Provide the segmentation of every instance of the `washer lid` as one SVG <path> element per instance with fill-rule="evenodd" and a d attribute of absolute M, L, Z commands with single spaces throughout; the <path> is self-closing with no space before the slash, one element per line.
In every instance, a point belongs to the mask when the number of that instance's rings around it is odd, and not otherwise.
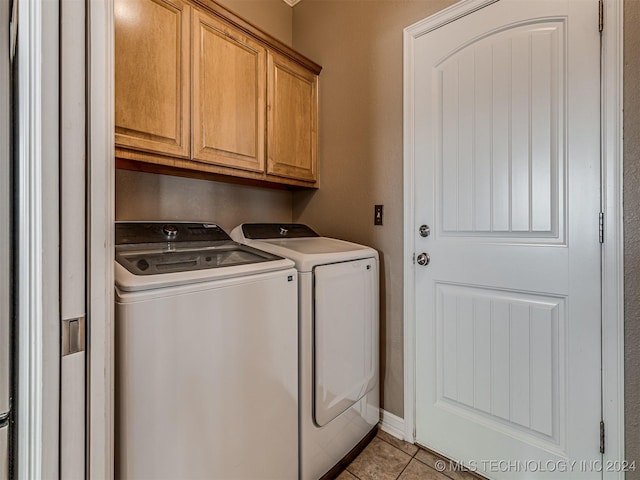
<path fill-rule="evenodd" d="M 299 272 L 311 272 L 314 266 L 372 257 L 378 259 L 377 251 L 369 247 L 345 241 L 327 237 L 320 237 L 311 229 L 305 225 L 297 224 L 242 224 L 231 230 L 231 238 L 236 241 L 282 257 L 288 258 L 294 261 Z M 278 229 L 282 226 L 291 228 L 285 235 L 278 235 Z M 274 234 L 278 238 L 273 238 Z"/>
<path fill-rule="evenodd" d="M 167 243 L 163 244 L 124 245 L 116 247 L 116 261 L 132 273 L 136 275 L 152 275 L 226 267 L 271 261 L 281 259 L 275 255 L 253 248 L 230 241 L 202 242 L 188 242 L 176 244 Z"/>
<path fill-rule="evenodd" d="M 179 222 L 116 222 L 115 277 L 117 287 L 123 291 L 133 291 L 225 279 L 292 268 L 293 262 L 276 255 L 234 242 L 219 226 L 209 223 Z"/>
<path fill-rule="evenodd" d="M 341 262 L 373 257 L 378 259 L 378 252 L 372 248 L 336 239 L 325 237 L 300 238 L 257 240 L 245 240 L 246 244 L 282 257 L 288 258 L 294 261 L 299 272 L 308 272 L 318 265 Z"/>

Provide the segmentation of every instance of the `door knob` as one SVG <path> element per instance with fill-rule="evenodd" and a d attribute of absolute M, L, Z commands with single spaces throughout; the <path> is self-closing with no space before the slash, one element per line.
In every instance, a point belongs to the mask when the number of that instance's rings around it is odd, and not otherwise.
<path fill-rule="evenodd" d="M 428 253 L 422 253 L 418 254 L 416 261 L 419 265 L 423 266 L 427 266 L 430 262 L 430 257 Z"/>
<path fill-rule="evenodd" d="M 419 233 L 421 237 L 428 237 L 430 234 L 430 227 L 427 225 L 421 225 L 419 228 Z"/>

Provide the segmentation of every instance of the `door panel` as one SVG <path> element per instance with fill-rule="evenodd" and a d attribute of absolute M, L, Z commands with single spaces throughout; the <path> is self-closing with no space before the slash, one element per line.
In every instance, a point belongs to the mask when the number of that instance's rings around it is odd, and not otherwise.
<path fill-rule="evenodd" d="M 600 205 L 599 169 L 599 42 L 596 1 L 529 1 L 501 0 L 417 38 L 414 45 L 415 124 L 414 131 L 415 178 L 416 236 L 420 224 L 432 225 L 433 235 L 416 240 L 416 248 L 431 255 L 429 266 L 416 266 L 416 441 L 470 465 L 473 461 L 488 478 L 513 478 L 514 471 L 492 471 L 482 460 L 532 461 L 599 460 L 600 406 L 600 249 L 597 224 Z M 527 478 L 600 478 L 597 472 L 569 471 L 561 475 L 529 471 Z"/>
<path fill-rule="evenodd" d="M 144 0 L 138 1 L 114 0 L 115 52 L 115 142 L 120 146 L 185 157 L 189 156 L 190 125 L 189 120 L 190 83 L 189 64 L 190 39 L 189 34 L 190 8 L 180 0 Z"/>
<path fill-rule="evenodd" d="M 70 342 L 84 345 L 84 338 L 69 338 L 69 319 L 82 319 L 75 324 L 84 323 L 86 308 L 86 231 L 85 227 L 86 211 L 86 109 L 85 22 L 86 12 L 84 2 L 66 2 L 60 13 L 61 27 L 60 42 L 61 56 L 60 71 L 61 79 L 60 106 L 61 110 L 60 211 L 61 220 L 60 239 L 60 299 L 62 339 L 60 369 L 60 478 L 74 480 L 85 479 L 86 412 L 85 397 L 86 360 L 84 350 L 71 353 L 65 351 Z"/>
<path fill-rule="evenodd" d="M 442 407 L 466 415 L 472 415 L 479 421 L 498 422 L 514 436 L 533 435 L 540 438 L 547 438 L 552 442 L 559 440 L 553 436 L 559 431 L 559 424 L 566 420 L 566 409 L 560 409 L 559 373 L 565 369 L 567 352 L 560 344 L 560 337 L 565 338 L 564 330 L 566 306 L 563 298 L 470 286 L 437 283 L 436 288 L 436 328 L 439 342 L 442 346 L 438 363 L 439 396 Z"/>
<path fill-rule="evenodd" d="M 268 157 L 267 174 L 317 182 L 317 161 L 318 115 L 317 111 L 318 77 L 289 59 L 270 52 L 268 64 L 269 83 L 268 88 Z"/>
<path fill-rule="evenodd" d="M 558 238 L 560 214 L 563 205 L 562 191 L 564 160 L 564 137 L 562 109 L 565 97 L 565 65 L 562 51 L 566 50 L 565 20 L 523 25 L 471 42 L 433 67 L 435 77 L 432 103 L 440 102 L 440 111 L 436 121 L 440 178 L 439 187 L 442 220 L 437 224 L 443 236 L 509 237 L 511 241 L 529 241 L 543 237 Z"/>
<path fill-rule="evenodd" d="M 257 42 L 234 31 L 223 23 L 201 12 L 193 11 L 193 103 L 194 158 L 199 161 L 260 172 L 264 172 L 265 140 L 266 49 Z"/>

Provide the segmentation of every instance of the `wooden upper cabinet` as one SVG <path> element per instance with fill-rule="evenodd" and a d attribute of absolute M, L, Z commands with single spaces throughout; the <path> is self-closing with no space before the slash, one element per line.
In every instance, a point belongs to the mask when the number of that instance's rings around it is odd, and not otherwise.
<path fill-rule="evenodd" d="M 211 0 L 115 0 L 115 125 L 116 163 L 117 167 L 222 180 L 240 177 L 249 183 L 280 184 L 318 188 L 317 172 L 318 78 L 321 67 Z"/>
<path fill-rule="evenodd" d="M 267 122 L 268 133 L 267 142 L 268 147 L 267 174 L 313 182 L 317 182 L 318 122 L 318 76 L 298 64 L 283 56 L 270 52 L 268 69 L 269 73 L 269 88 L 268 100 L 269 118 Z"/>
<path fill-rule="evenodd" d="M 266 49 L 262 45 L 204 12 L 194 10 L 192 26 L 192 49 L 193 89 L 192 104 L 193 158 L 198 161 L 257 172 L 264 172 L 265 160 Z"/>
<path fill-rule="evenodd" d="M 270 52 L 268 60 L 268 147 L 267 174 L 306 181 L 313 183 L 317 181 L 318 103 L 318 76 L 286 57 Z"/>
<path fill-rule="evenodd" d="M 189 60 L 190 43 L 189 28 L 191 7 L 180 0 L 115 0 L 114 10 L 115 38 L 115 145 L 146 151 L 188 158 L 190 154 L 190 93 Z"/>

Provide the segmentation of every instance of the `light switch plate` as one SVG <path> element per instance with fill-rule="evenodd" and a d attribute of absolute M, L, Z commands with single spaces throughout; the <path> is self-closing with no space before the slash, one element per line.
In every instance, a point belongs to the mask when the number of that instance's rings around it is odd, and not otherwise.
<path fill-rule="evenodd" d="M 383 225 L 383 205 L 374 205 L 374 225 Z"/>

